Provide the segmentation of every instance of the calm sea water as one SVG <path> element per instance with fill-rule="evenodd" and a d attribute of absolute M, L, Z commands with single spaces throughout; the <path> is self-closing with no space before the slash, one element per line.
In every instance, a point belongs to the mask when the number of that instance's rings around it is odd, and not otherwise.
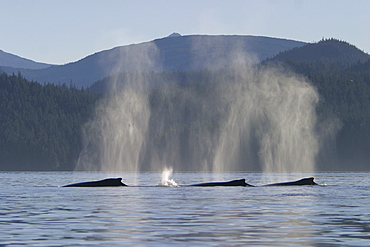
<path fill-rule="evenodd" d="M 325 186 L 277 187 L 157 187 L 161 179 L 160 173 L 124 174 L 82 173 L 50 173 L 2 172 L 0 176 L 0 193 L 1 197 L 0 212 L 0 246 L 167 246 L 340 246 L 370 246 L 370 173 L 336 173 L 264 175 L 259 173 L 230 173 L 217 175 L 196 173 L 173 173 L 172 178 L 180 185 L 202 182 L 227 180 L 245 178 L 248 183 L 259 185 L 270 182 L 278 182 L 296 180 L 314 174 L 315 181 Z M 83 188 L 59 187 L 71 183 L 101 179 L 108 177 L 122 177 L 124 182 L 138 187 Z"/>

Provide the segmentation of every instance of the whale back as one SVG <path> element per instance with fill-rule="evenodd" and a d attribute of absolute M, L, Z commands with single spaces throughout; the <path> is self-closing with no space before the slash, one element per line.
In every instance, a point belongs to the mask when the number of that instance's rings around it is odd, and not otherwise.
<path fill-rule="evenodd" d="M 245 179 L 238 179 L 240 180 L 235 180 L 224 182 L 216 182 L 202 183 L 189 185 L 192 186 L 207 187 L 224 186 L 253 186 L 248 184 L 245 181 Z"/>
<path fill-rule="evenodd" d="M 127 186 L 127 185 L 121 182 L 122 178 L 110 178 L 106 179 L 97 181 L 84 182 L 67 185 L 63 186 L 64 187 L 99 187 L 118 186 Z"/>
<path fill-rule="evenodd" d="M 308 177 L 310 178 L 304 178 L 296 181 L 290 182 L 277 183 L 265 185 L 266 186 L 294 186 L 311 185 L 319 185 L 315 182 L 313 177 Z"/>

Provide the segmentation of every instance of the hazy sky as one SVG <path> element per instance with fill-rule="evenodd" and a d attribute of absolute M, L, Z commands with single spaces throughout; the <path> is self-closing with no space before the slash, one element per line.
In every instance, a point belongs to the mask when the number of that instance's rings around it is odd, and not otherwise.
<path fill-rule="evenodd" d="M 369 53 L 370 49 L 370 0 L 189 0 L 33 0 L 0 0 L 0 49 L 36 61 L 57 64 L 62 64 L 78 60 L 88 55 L 117 46 L 143 42 L 167 36 L 173 32 L 177 32 L 183 35 L 200 34 L 223 34 L 254 35 L 284 38 L 309 42 L 318 41 L 324 37 L 328 38 L 332 37 L 346 41 Z"/>

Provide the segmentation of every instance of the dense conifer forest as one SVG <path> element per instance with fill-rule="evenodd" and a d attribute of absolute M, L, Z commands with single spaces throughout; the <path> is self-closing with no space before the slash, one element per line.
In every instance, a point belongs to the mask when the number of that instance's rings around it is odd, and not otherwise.
<path fill-rule="evenodd" d="M 81 131 L 82 126 L 92 115 L 95 104 L 100 97 L 95 94 L 77 89 L 70 85 L 58 85 L 48 84 L 42 85 L 36 82 L 31 82 L 23 78 L 21 74 L 9 76 L 3 73 L 0 77 L 0 170 L 73 170 L 82 146 Z"/>

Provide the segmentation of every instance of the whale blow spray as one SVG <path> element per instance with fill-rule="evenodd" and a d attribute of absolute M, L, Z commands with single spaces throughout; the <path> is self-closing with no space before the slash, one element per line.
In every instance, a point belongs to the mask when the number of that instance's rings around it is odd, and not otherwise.
<path fill-rule="evenodd" d="M 291 73 L 287 73 L 281 69 L 253 66 L 241 59 L 230 62 L 230 67 L 218 70 L 187 73 L 153 73 L 159 67 L 153 62 L 158 55 L 155 47 L 150 46 L 139 54 L 140 62 L 132 62 L 138 66 L 137 70 L 111 77 L 109 93 L 97 108 L 95 118 L 86 125 L 84 130 L 85 144 L 77 166 L 78 170 L 117 171 L 164 171 L 165 183 L 169 180 L 169 170 L 211 172 L 241 171 L 258 170 L 266 172 L 312 172 L 315 168 L 315 160 L 318 150 L 318 137 L 315 133 L 316 119 L 315 108 L 318 101 L 318 94 L 308 81 Z"/>

